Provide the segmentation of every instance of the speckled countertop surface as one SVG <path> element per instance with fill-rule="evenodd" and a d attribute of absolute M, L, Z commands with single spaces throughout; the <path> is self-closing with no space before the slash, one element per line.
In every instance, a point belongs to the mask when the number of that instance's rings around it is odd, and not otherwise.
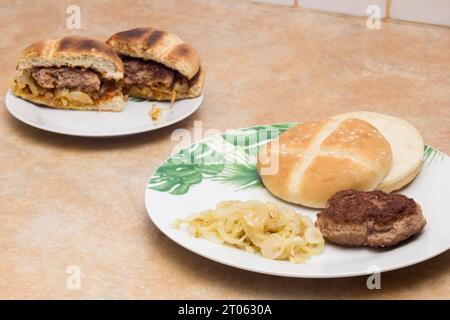
<path fill-rule="evenodd" d="M 29 127 L 13 119 L 6 111 L 2 97 L 0 114 L 0 298 L 262 298 L 266 299 L 293 298 L 450 298 L 450 252 L 409 268 L 382 274 L 382 290 L 367 290 L 365 277 L 338 279 L 289 279 L 256 274 L 217 264 L 187 251 L 161 234 L 150 221 L 145 209 L 143 195 L 147 180 L 158 164 L 166 158 L 174 144 L 169 137 L 175 128 L 192 129 L 194 121 L 202 119 L 204 128 L 224 129 L 269 123 L 308 120 L 361 109 L 383 112 L 405 118 L 417 126 L 427 143 L 450 154 L 450 28 L 383 22 L 381 30 L 368 31 L 364 19 L 330 15 L 286 7 L 240 1 L 157 1 L 135 0 L 131 6 L 122 1 L 93 1 L 77 0 L 82 12 L 82 29 L 74 33 L 105 39 L 113 32 L 137 26 L 156 26 L 177 33 L 200 51 L 207 74 L 204 103 L 201 109 L 187 120 L 159 131 L 116 139 L 85 139 L 53 134 Z M 34 40 L 66 35 L 66 8 L 72 1 L 3 1 L 0 10 L 0 49 L 1 95 L 6 92 L 20 50 Z M 80 290 L 68 290 L 66 268 L 71 265 L 79 265 L 83 274 Z"/>

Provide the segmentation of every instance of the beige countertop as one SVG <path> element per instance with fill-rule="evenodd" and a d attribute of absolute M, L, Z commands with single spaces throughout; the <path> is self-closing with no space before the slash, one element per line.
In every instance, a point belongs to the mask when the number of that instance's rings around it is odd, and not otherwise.
<path fill-rule="evenodd" d="M 177 128 L 192 129 L 194 121 L 202 120 L 204 128 L 224 129 L 270 123 L 309 120 L 360 109 L 383 112 L 407 119 L 421 131 L 425 142 L 450 154 L 450 28 L 383 21 L 381 30 L 367 30 L 365 19 L 332 15 L 293 8 L 240 1 L 157 1 L 135 0 L 131 6 L 124 1 L 78 1 L 82 15 L 82 30 L 71 31 L 66 28 L 66 8 L 73 1 L 3 1 L 0 13 L 0 73 L 0 93 L 4 95 L 21 49 L 32 41 L 74 33 L 105 39 L 113 32 L 138 26 L 155 26 L 175 32 L 199 49 L 207 74 L 204 104 L 197 113 L 180 123 L 158 131 L 116 139 L 86 139 L 47 133 L 18 122 L 7 113 L 2 97 L 0 116 L 0 298 L 249 298 L 277 299 L 287 298 L 450 298 L 450 252 L 406 269 L 389 272 L 382 275 L 382 290 L 367 290 L 365 277 L 337 279 L 292 279 L 256 274 L 221 265 L 189 252 L 162 235 L 151 222 L 145 209 L 143 196 L 147 181 L 157 165 L 167 157 L 175 143 L 170 140 L 172 131 Z M 71 290 L 66 287 L 67 268 L 72 265 L 80 266 L 82 274 L 80 290 Z"/>

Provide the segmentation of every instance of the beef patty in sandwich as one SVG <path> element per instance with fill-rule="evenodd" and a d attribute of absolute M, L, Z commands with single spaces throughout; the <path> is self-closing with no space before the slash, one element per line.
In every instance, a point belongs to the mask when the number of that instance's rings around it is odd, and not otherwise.
<path fill-rule="evenodd" d="M 110 37 L 106 42 L 122 59 L 125 67 L 124 86 L 124 93 L 134 97 L 144 98 L 149 100 L 170 101 L 186 98 L 192 98 L 200 95 L 204 81 L 204 73 L 200 65 L 200 59 L 197 51 L 174 34 L 152 28 L 138 28 L 117 33 Z"/>
<path fill-rule="evenodd" d="M 13 93 L 17 96 L 33 102 L 55 108 L 66 109 L 109 111 L 121 111 L 126 101 L 122 93 L 122 86 L 124 71 L 123 63 L 111 48 L 99 41 L 77 36 L 71 36 L 56 40 L 48 40 L 32 44 L 24 50 L 17 66 L 20 73 L 15 79 L 12 86 Z"/>

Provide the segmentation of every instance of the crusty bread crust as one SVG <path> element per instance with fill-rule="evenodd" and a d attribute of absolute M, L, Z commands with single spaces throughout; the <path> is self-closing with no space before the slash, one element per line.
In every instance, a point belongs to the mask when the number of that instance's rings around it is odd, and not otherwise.
<path fill-rule="evenodd" d="M 90 68 L 100 73 L 104 78 L 118 80 L 122 79 L 124 74 L 124 67 L 122 61 L 113 50 L 101 41 L 78 36 L 70 36 L 55 40 L 47 40 L 34 43 L 24 49 L 18 63 L 17 70 L 24 70 L 36 67 L 49 67 L 54 66 L 61 67 L 61 66 Z"/>
<path fill-rule="evenodd" d="M 47 106 L 52 108 L 59 109 L 86 110 L 85 111 L 91 110 L 92 111 L 113 111 L 118 112 L 122 111 L 126 103 L 126 98 L 120 93 L 117 95 L 99 100 L 93 105 L 77 105 L 71 104 L 63 105 L 61 101 L 55 100 L 52 98 L 48 99 L 43 96 L 37 96 L 27 93 L 22 90 L 18 90 L 18 87 L 14 84 L 11 88 L 14 95 L 34 103 Z"/>
<path fill-rule="evenodd" d="M 330 119 L 328 120 L 306 123 L 290 129 L 263 147 L 258 158 L 257 168 L 264 184 L 270 192 L 284 200 L 294 203 L 316 208 L 324 208 L 329 198 L 340 190 L 352 189 L 364 191 L 371 191 L 382 181 L 391 166 L 392 154 L 389 144 L 379 131 L 367 122 L 359 119 L 347 119 L 341 121 Z M 272 166 L 276 169 L 272 172 L 268 173 L 264 171 Z"/>
<path fill-rule="evenodd" d="M 177 36 L 175 34 L 153 28 L 148 27 L 146 28 L 137 28 L 117 33 L 111 36 L 106 42 L 114 51 L 120 55 L 124 55 L 158 62 L 172 69 L 176 70 L 189 79 L 191 79 L 198 73 L 200 66 L 200 58 L 197 52 L 194 48 L 187 44 Z"/>
<path fill-rule="evenodd" d="M 198 97 L 201 93 L 203 87 L 204 81 L 204 72 L 201 68 L 198 73 L 194 78 L 189 81 L 190 86 L 188 90 L 184 92 L 178 92 L 175 100 Z M 168 93 L 162 93 L 154 94 L 151 90 L 144 88 L 136 86 L 129 87 L 129 91 L 128 95 L 134 97 L 143 98 L 148 100 L 165 101 L 172 101 L 172 94 Z"/>

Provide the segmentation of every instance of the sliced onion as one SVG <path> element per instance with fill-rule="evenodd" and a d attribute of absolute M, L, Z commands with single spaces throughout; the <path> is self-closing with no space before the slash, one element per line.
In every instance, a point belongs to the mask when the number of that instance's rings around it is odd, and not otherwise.
<path fill-rule="evenodd" d="M 79 102 L 83 104 L 93 105 L 94 103 L 91 97 L 87 94 L 83 92 L 79 91 L 69 91 L 71 92 L 67 93 L 65 97 L 70 101 Z"/>
<path fill-rule="evenodd" d="M 282 238 L 279 234 L 273 233 L 264 240 L 261 244 L 261 254 L 265 257 L 271 259 L 276 259 L 281 256 L 284 250 L 284 248 L 282 245 Z"/>
<path fill-rule="evenodd" d="M 315 228 L 311 220 L 307 217 L 299 214 L 290 208 L 272 203 L 264 203 L 257 201 L 225 201 L 217 204 L 216 208 L 192 215 L 185 220 L 175 222 L 173 227 L 178 227 L 182 224 L 186 224 L 188 232 L 197 237 L 205 238 L 215 242 L 228 244 L 249 252 L 260 252 L 262 256 L 273 259 L 283 259 L 298 263 L 303 262 L 311 255 L 323 252 L 324 240 L 319 230 Z"/>
<path fill-rule="evenodd" d="M 312 227 L 313 228 L 308 228 L 305 232 L 304 236 L 306 241 L 313 244 L 318 244 L 323 242 L 324 240 L 322 235 L 319 229 Z"/>

